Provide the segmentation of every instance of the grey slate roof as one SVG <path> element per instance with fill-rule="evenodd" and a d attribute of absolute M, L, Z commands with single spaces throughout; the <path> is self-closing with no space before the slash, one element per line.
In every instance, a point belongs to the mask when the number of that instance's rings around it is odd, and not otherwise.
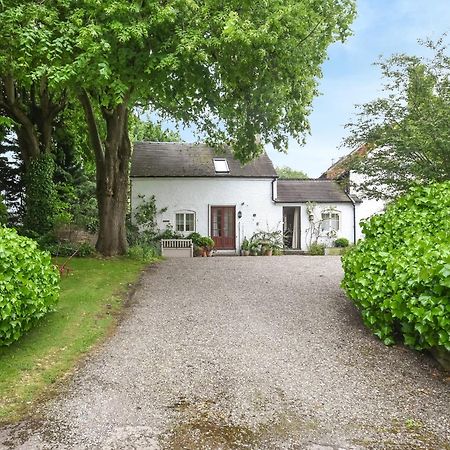
<path fill-rule="evenodd" d="M 277 195 L 276 202 L 281 203 L 301 203 L 311 201 L 311 202 L 326 203 L 339 203 L 343 202 L 347 203 L 351 203 L 350 199 L 341 187 L 335 182 L 330 180 L 314 179 L 309 179 L 307 180 L 278 180 L 277 187 Z"/>
<path fill-rule="evenodd" d="M 139 142 L 134 144 L 131 166 L 131 177 L 238 177 L 261 178 L 274 178 L 277 176 L 270 158 L 265 154 L 244 166 L 238 161 L 234 159 L 230 150 L 217 151 L 204 144 L 148 142 Z M 214 169 L 213 157 L 223 158 L 227 160 L 230 172 L 217 174 Z"/>

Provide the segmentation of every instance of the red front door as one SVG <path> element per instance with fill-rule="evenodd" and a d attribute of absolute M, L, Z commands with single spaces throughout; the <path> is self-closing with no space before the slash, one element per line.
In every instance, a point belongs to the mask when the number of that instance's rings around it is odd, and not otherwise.
<path fill-rule="evenodd" d="M 224 250 L 228 249 L 233 251 L 235 248 L 235 206 L 211 206 L 211 236 L 215 243 L 215 248 Z"/>

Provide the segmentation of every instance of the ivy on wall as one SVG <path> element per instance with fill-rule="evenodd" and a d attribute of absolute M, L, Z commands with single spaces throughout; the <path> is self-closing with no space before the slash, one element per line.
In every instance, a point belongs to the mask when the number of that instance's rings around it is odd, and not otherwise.
<path fill-rule="evenodd" d="M 53 227 L 57 213 L 58 205 L 58 201 L 56 189 L 53 179 L 55 164 L 50 154 L 44 154 L 32 160 L 29 165 L 26 175 L 26 199 L 24 223 L 24 227 L 26 231 L 42 235 L 50 231 Z"/>

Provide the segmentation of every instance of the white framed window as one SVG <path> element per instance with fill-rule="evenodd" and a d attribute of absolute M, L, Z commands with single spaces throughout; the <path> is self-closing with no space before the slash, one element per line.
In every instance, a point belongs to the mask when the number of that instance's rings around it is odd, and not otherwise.
<path fill-rule="evenodd" d="M 194 232 L 195 230 L 195 213 L 191 212 L 182 212 L 180 213 L 176 213 L 175 222 L 176 226 L 175 227 L 176 231 L 181 232 Z"/>
<path fill-rule="evenodd" d="M 229 173 L 229 168 L 227 160 L 224 158 L 215 158 L 213 159 L 215 171 L 217 173 Z"/>
<path fill-rule="evenodd" d="M 321 217 L 322 221 L 321 226 L 321 230 L 324 232 L 339 231 L 340 227 L 340 213 L 335 211 L 323 211 Z"/>

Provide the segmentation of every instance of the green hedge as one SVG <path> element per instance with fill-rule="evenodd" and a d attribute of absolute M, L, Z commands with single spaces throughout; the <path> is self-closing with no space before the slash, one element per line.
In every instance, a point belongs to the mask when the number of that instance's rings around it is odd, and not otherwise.
<path fill-rule="evenodd" d="M 59 296 L 59 275 L 57 270 L 52 266 L 49 254 L 39 250 L 36 242 L 31 239 L 20 236 L 12 229 L 0 227 L 0 345 L 8 345 L 20 338 L 20 336 L 30 329 L 36 321 L 54 308 Z"/>
<path fill-rule="evenodd" d="M 364 321 L 385 344 L 391 344 L 395 342 L 396 337 L 402 337 L 405 344 L 418 350 L 435 348 L 450 352 L 450 181 L 445 183 L 413 188 L 410 193 L 389 206 L 384 214 L 375 216 L 363 224 L 364 239 L 344 256 L 343 263 L 345 274 L 342 284 L 348 295 L 360 310 Z"/>

